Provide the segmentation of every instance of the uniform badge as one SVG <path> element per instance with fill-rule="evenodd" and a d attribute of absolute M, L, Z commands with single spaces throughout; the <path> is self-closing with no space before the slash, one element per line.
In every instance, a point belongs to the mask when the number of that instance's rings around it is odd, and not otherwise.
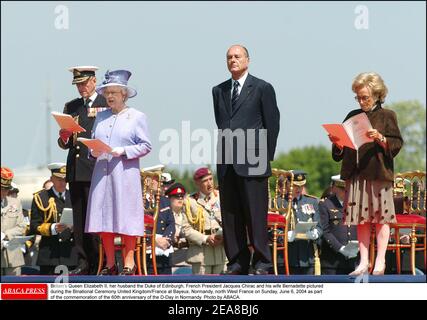
<path fill-rule="evenodd" d="M 87 117 L 91 118 L 96 117 L 96 108 L 88 107 L 87 110 Z"/>

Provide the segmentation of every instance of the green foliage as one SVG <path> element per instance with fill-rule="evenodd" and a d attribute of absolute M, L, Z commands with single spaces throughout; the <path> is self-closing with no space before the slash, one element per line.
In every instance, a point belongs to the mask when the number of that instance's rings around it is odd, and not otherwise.
<path fill-rule="evenodd" d="M 307 147 L 297 148 L 293 149 L 288 152 L 279 154 L 272 163 L 272 167 L 287 170 L 304 170 L 307 174 L 307 181 L 306 188 L 308 193 L 320 197 L 322 193 L 329 185 L 331 176 L 339 174 L 340 170 L 340 163 L 335 162 L 332 158 L 331 153 L 331 149 L 324 146 L 309 146 Z"/>
<path fill-rule="evenodd" d="M 393 103 L 386 107 L 396 112 L 398 123 L 404 142 L 403 147 L 395 159 L 395 173 L 400 172 L 416 170 L 426 171 L 426 108 L 419 101 L 413 100 L 411 101 L 404 101 Z"/>

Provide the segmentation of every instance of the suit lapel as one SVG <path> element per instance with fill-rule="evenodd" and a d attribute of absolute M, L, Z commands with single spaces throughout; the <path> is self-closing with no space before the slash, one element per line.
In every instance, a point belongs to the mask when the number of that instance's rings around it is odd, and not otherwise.
<path fill-rule="evenodd" d="M 232 116 L 231 113 L 231 80 L 227 81 L 225 86 L 224 86 L 222 94 L 223 94 L 223 98 L 225 102 L 225 107 L 226 111 L 230 117 Z"/>
<path fill-rule="evenodd" d="M 253 80 L 252 76 L 249 73 L 248 75 L 242 89 L 238 99 L 235 106 L 233 114 L 231 116 L 232 118 L 240 108 L 242 104 L 245 100 L 251 93 L 252 92 Z M 229 102 L 230 104 L 230 109 L 231 107 L 231 102 Z M 231 91 L 231 86 L 230 89 Z"/>
<path fill-rule="evenodd" d="M 92 104 L 92 107 L 107 107 L 106 102 L 102 95 L 100 94 L 99 93 Z"/>

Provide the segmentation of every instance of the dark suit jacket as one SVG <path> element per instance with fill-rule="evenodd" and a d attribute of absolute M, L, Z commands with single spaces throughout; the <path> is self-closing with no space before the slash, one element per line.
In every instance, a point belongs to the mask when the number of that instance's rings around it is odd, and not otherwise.
<path fill-rule="evenodd" d="M 48 213 L 41 211 L 33 199 L 31 210 L 30 234 L 41 234 L 42 236 L 39 246 L 37 265 L 48 266 L 64 265 L 71 266 L 77 265 L 77 250 L 74 244 L 74 238 L 69 228 L 60 234 L 52 235 L 50 230 L 51 224 L 59 222 L 64 208 L 71 208 L 71 198 L 70 193 L 67 189 L 65 196 L 65 200 L 57 198 L 52 189 L 39 191 L 38 193 L 44 208 L 48 207 L 50 198 L 54 198 L 57 210 L 57 220 L 53 215 L 48 219 Z M 43 225 L 44 232 L 41 232 L 38 228 Z"/>
<path fill-rule="evenodd" d="M 230 129 L 233 133 L 237 129 L 243 129 L 247 147 L 250 153 L 254 152 L 257 157 L 261 151 L 266 154 L 266 158 L 265 170 L 256 174 L 250 174 L 249 168 L 259 167 L 259 163 L 251 164 L 248 160 L 246 151 L 242 163 L 238 163 L 237 154 L 237 140 L 228 141 L 228 147 L 219 134 L 218 145 L 218 155 L 223 155 L 222 159 L 218 159 L 217 173 L 219 178 L 224 177 L 227 167 L 224 158 L 225 152 L 233 153 L 233 158 L 232 164 L 235 171 L 239 176 L 248 177 L 266 177 L 271 175 L 270 161 L 272 161 L 274 157 L 279 130 L 280 114 L 277 104 L 274 88 L 268 83 L 249 74 L 248 74 L 233 112 L 231 112 L 231 81 L 230 79 L 213 88 L 212 92 L 214 105 L 215 118 L 218 129 L 223 130 Z M 255 129 L 255 145 L 247 145 L 247 129 Z M 267 129 L 266 139 L 267 145 L 260 145 L 259 129 Z"/>
<path fill-rule="evenodd" d="M 84 182 L 90 182 L 95 163 L 96 162 L 88 158 L 88 148 L 80 142 L 76 141 L 77 137 L 91 138 L 91 132 L 96 117 L 87 117 L 87 112 L 83 98 L 77 98 L 65 104 L 63 113 L 70 114 L 73 118 L 78 117 L 78 122 L 80 126 L 84 128 L 86 132 L 79 133 L 71 136 L 67 144 L 64 144 L 61 138 L 58 138 L 58 145 L 63 149 L 69 149 L 67 160 L 67 167 L 66 178 L 67 182 L 73 182 L 77 181 Z M 92 104 L 91 108 L 100 107 L 107 107 L 106 99 L 103 96 L 98 94 L 95 100 Z"/>

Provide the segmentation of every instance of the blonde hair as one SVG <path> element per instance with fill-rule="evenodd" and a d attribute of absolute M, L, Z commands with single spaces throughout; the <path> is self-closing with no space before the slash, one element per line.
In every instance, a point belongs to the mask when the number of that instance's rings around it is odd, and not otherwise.
<path fill-rule="evenodd" d="M 383 80 L 380 75 L 374 72 L 364 72 L 357 75 L 352 84 L 352 91 L 356 93 L 357 91 L 363 87 L 368 87 L 371 91 L 371 93 L 375 101 L 379 101 L 383 104 L 388 92 L 388 90 Z"/>

